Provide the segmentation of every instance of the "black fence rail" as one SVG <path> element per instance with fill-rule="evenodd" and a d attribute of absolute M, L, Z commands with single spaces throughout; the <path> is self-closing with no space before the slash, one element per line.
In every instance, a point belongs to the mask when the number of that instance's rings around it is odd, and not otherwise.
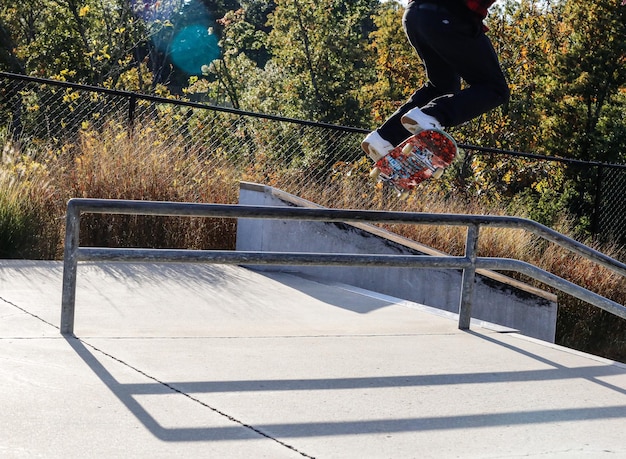
<path fill-rule="evenodd" d="M 68 83 L 0 72 L 0 140 L 6 153 L 9 143 L 22 152 L 35 157 L 76 149 L 89 138 L 105 143 L 115 144 L 115 148 L 156 152 L 185 161 L 190 157 L 202 160 L 197 165 L 213 176 L 229 172 L 223 186 L 232 188 L 236 197 L 236 180 L 247 180 L 274 186 L 332 208 L 385 208 L 393 210 L 405 210 L 401 201 L 383 198 L 387 190 L 374 187 L 367 175 L 370 164 L 360 150 L 360 141 L 367 130 L 255 113 L 208 105 L 204 103 Z M 582 211 L 591 221 L 590 227 L 597 234 L 626 242 L 626 166 L 562 159 L 512 151 L 505 151 L 461 144 L 461 149 L 476 155 L 498 155 L 502 157 L 519 158 L 539 164 L 560 164 L 584 178 L 579 181 L 591 205 Z M 436 189 L 442 185 L 426 182 L 423 190 Z M 173 183 L 179 180 L 174 171 L 169 179 Z"/>

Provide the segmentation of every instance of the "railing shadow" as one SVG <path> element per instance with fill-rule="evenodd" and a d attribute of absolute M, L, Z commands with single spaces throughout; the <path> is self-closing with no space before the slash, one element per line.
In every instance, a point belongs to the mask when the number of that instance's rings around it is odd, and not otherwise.
<path fill-rule="evenodd" d="M 397 376 L 324 379 L 308 379 L 258 380 L 246 381 L 162 382 L 141 370 L 132 367 L 90 344 L 73 337 L 66 337 L 67 342 L 82 360 L 130 412 L 159 440 L 170 442 L 217 441 L 252 439 L 261 436 L 283 443 L 278 438 L 316 437 L 389 433 L 414 432 L 441 430 L 476 429 L 502 426 L 559 423 L 608 419 L 626 419 L 626 405 L 581 407 L 553 409 L 533 409 L 526 411 L 507 411 L 495 413 L 465 414 L 450 416 L 430 416 L 390 419 L 365 419 L 350 421 L 311 422 L 301 423 L 274 423 L 251 425 L 203 402 L 196 394 L 277 391 L 319 391 L 443 385 L 460 385 L 505 383 L 515 381 L 545 381 L 559 379 L 583 378 L 623 394 L 623 389 L 605 383 L 598 378 L 620 373 L 621 369 L 607 365 L 592 366 L 570 369 L 553 364 L 556 368 L 514 372 Z M 177 394 L 198 404 L 231 422 L 233 426 L 209 427 L 163 427 L 136 398 L 140 395 L 166 395 Z M 151 381 L 146 383 L 120 383 L 98 359 L 95 354 L 100 354 L 132 369 L 140 376 Z M 540 358 L 520 349 L 505 344 L 505 346 L 533 357 Z M 242 428 L 250 433 L 248 437 L 242 436 Z M 480 339 L 490 339 L 480 334 Z M 503 345 L 499 341 L 493 344 Z"/>
<path fill-rule="evenodd" d="M 487 335 L 478 333 L 468 329 L 466 332 L 476 337 L 512 351 L 525 356 L 542 363 L 552 366 L 555 370 L 570 373 L 572 378 L 577 378 L 589 381 L 626 396 L 626 388 L 619 387 L 602 380 L 599 378 L 621 373 L 617 365 L 626 369 L 626 365 L 616 364 L 613 366 L 604 365 L 600 366 L 593 366 L 577 368 L 569 368 L 521 348 L 494 338 Z"/>

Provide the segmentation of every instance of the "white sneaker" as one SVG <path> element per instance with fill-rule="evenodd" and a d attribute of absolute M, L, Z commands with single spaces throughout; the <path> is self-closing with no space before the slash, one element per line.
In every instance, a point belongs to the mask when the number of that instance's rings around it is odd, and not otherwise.
<path fill-rule="evenodd" d="M 416 134 L 425 129 L 434 129 L 441 130 L 442 127 L 438 120 L 432 116 L 426 114 L 418 108 L 413 108 L 402 116 L 401 121 L 402 125 L 412 134 Z"/>
<path fill-rule="evenodd" d="M 366 154 L 375 162 L 385 156 L 394 148 L 392 144 L 381 137 L 377 131 L 372 131 L 363 140 L 361 145 Z"/>

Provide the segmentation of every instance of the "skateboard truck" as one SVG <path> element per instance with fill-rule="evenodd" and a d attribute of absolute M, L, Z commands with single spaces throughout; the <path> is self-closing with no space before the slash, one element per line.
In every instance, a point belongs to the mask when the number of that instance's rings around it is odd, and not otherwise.
<path fill-rule="evenodd" d="M 439 179 L 443 175 L 444 169 L 433 165 L 432 160 L 433 154 L 429 149 L 425 148 L 422 150 L 409 143 L 402 148 L 402 153 L 406 156 L 406 161 L 400 161 L 392 157 L 387 158 L 388 165 L 391 169 L 391 174 L 384 174 L 378 167 L 374 167 L 370 173 L 370 177 L 375 178 L 381 177 L 387 180 L 399 179 L 404 178 L 408 178 L 422 170 L 427 169 L 432 172 L 431 178 Z"/>
<path fill-rule="evenodd" d="M 417 173 L 420 170 L 425 168 L 430 170 L 432 173 L 432 178 L 439 179 L 443 175 L 444 169 L 433 165 L 432 160 L 434 153 L 427 148 L 421 149 L 409 143 L 407 143 L 402 149 L 402 153 L 410 159 L 405 163 L 411 174 Z M 417 167 L 415 167 L 415 162 L 419 163 Z"/>

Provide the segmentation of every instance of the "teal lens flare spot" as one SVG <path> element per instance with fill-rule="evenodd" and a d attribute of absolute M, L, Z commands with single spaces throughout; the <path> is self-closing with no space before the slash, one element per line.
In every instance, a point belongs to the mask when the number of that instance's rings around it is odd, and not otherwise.
<path fill-rule="evenodd" d="M 208 64 L 219 57 L 219 52 L 218 39 L 216 35 L 212 34 L 210 29 L 205 26 L 199 25 L 192 25 L 181 29 L 174 38 L 171 47 L 171 58 L 175 65 L 189 75 L 202 75 L 202 66 Z"/>

